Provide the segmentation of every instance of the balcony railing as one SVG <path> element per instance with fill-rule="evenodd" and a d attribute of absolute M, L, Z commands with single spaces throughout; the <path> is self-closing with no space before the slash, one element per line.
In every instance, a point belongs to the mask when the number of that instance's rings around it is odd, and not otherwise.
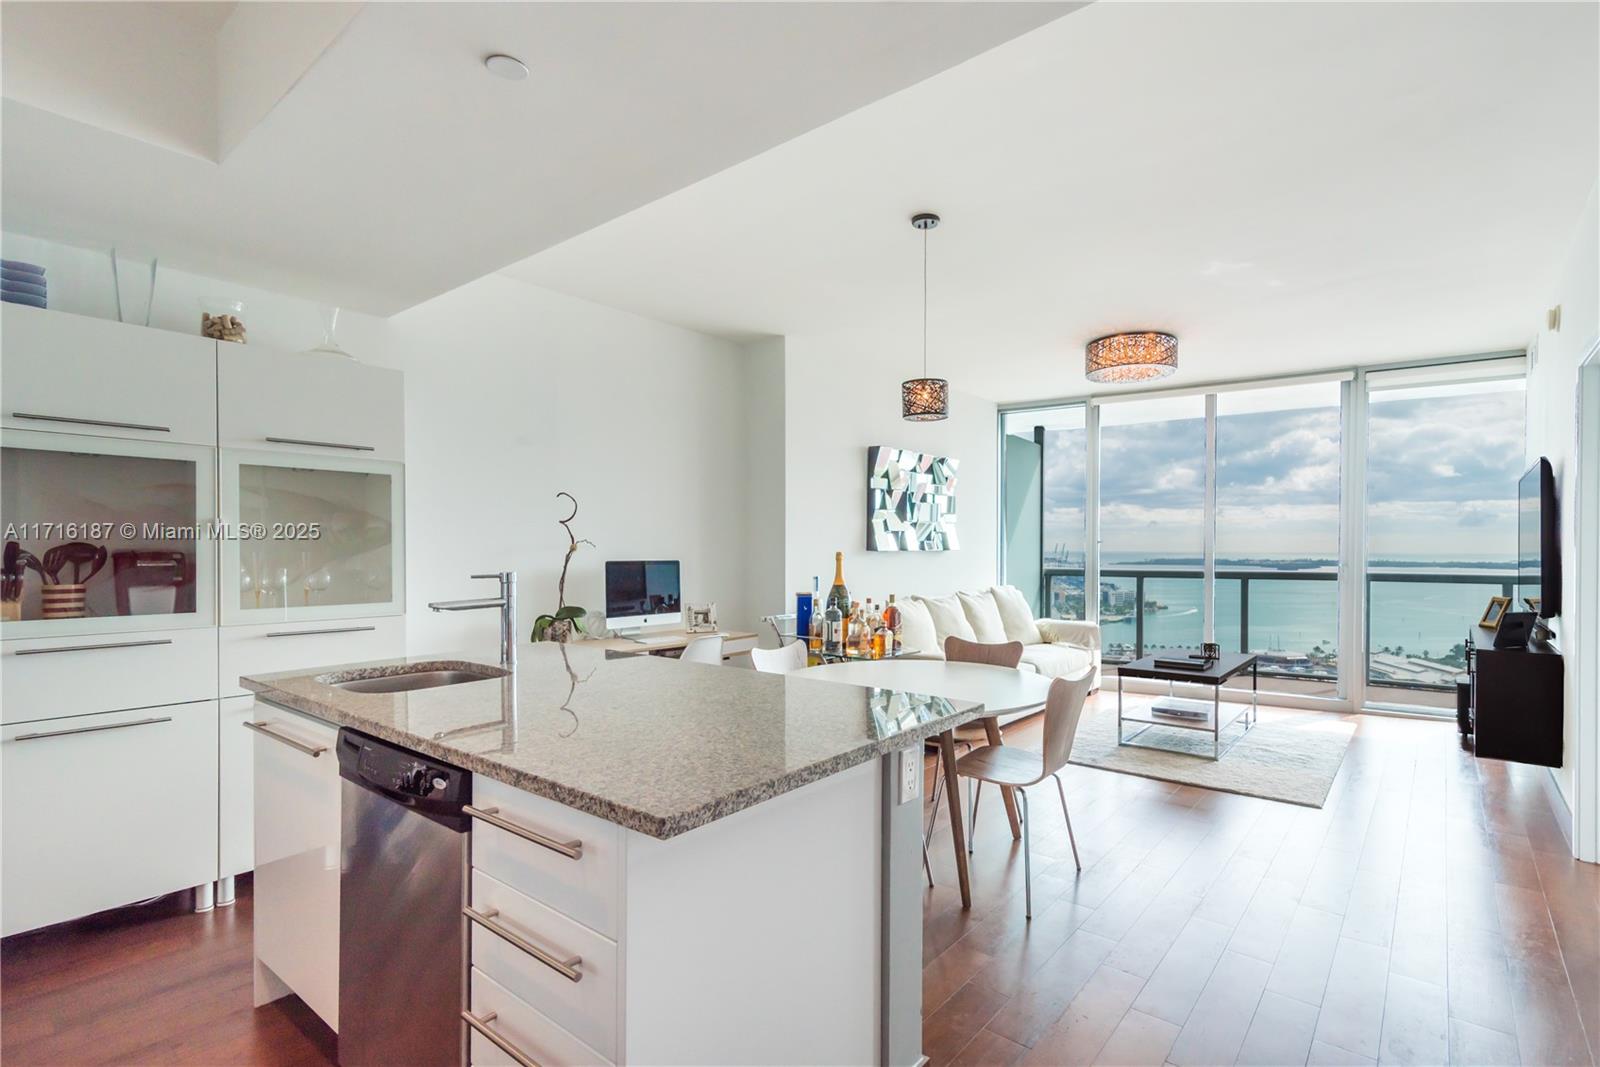
<path fill-rule="evenodd" d="M 1482 592 L 1485 604 L 1489 595 L 1513 596 L 1516 574 L 1489 570 L 1405 571 L 1387 569 L 1368 572 L 1365 628 L 1368 650 L 1367 672 L 1370 685 L 1435 692 L 1451 689 L 1450 675 L 1462 665 L 1452 659 L 1453 646 L 1464 639 L 1482 610 L 1462 604 L 1457 637 L 1437 653 L 1427 648 L 1427 659 L 1418 656 L 1424 649 L 1372 648 L 1372 625 L 1375 609 L 1381 619 L 1403 584 L 1465 586 Z M 1252 589 L 1279 588 L 1283 582 L 1319 582 L 1331 585 L 1333 643 L 1337 644 L 1337 573 L 1331 569 L 1273 570 L 1258 568 L 1218 567 L 1216 573 L 1217 584 L 1238 583 L 1238 617 L 1217 615 L 1216 630 L 1231 637 L 1236 620 L 1238 630 L 1237 651 L 1268 652 L 1260 672 L 1265 677 L 1334 681 L 1337 676 L 1337 647 L 1301 659 L 1291 665 L 1287 659 L 1274 664 L 1268 650 L 1252 639 Z M 1147 582 L 1203 581 L 1203 571 L 1197 567 L 1139 567 L 1109 566 L 1099 572 L 1103 583 L 1125 588 L 1130 579 L 1133 586 L 1131 617 L 1134 624 L 1133 643 L 1107 643 L 1104 660 L 1112 665 L 1145 655 L 1148 648 L 1175 647 L 1171 641 L 1146 642 L 1150 609 Z M 1084 568 L 1045 567 L 1042 572 L 1041 599 L 1044 615 L 1054 615 L 1056 579 L 1075 580 L 1080 591 L 1084 584 Z M 1258 626 L 1257 633 L 1274 629 L 1270 621 Z M 1385 657 L 1375 675 L 1373 656 Z M 1199 636 L 1191 642 L 1177 642 L 1179 647 L 1199 644 Z M 1448 608 L 1446 626 L 1455 624 Z"/>

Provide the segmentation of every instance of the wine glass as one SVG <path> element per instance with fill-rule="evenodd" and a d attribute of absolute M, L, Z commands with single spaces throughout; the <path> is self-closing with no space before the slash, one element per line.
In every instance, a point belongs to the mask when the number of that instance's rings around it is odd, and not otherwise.
<path fill-rule="evenodd" d="M 308 607 L 311 602 L 312 594 L 326 592 L 331 586 L 333 582 L 333 576 L 327 567 L 323 567 L 317 570 L 307 574 L 303 580 L 305 602 Z"/>

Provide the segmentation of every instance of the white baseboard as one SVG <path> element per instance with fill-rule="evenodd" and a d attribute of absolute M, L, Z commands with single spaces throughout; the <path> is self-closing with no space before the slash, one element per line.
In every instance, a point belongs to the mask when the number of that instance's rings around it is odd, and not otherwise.
<path fill-rule="evenodd" d="M 1569 851 L 1575 854 L 1573 834 L 1573 818 L 1571 809 L 1557 782 L 1554 768 L 1546 768 L 1546 773 L 1543 777 L 1544 789 L 1553 814 L 1566 842 Z"/>

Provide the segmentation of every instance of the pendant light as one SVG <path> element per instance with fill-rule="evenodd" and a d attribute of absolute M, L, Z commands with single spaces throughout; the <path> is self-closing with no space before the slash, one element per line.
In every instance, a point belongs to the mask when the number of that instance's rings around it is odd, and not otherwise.
<path fill-rule="evenodd" d="M 1092 340 L 1086 347 L 1085 373 L 1089 381 L 1099 383 L 1119 383 L 1149 381 L 1170 376 L 1177 368 L 1177 338 L 1169 333 L 1147 331 L 1108 335 Z"/>
<path fill-rule="evenodd" d="M 923 212 L 912 216 L 912 226 L 923 233 L 923 376 L 902 382 L 902 416 L 906 421 L 921 422 L 945 420 L 948 416 L 948 382 L 944 379 L 927 377 L 927 309 L 928 305 L 927 272 L 927 232 L 939 225 L 940 217 L 935 213 Z"/>

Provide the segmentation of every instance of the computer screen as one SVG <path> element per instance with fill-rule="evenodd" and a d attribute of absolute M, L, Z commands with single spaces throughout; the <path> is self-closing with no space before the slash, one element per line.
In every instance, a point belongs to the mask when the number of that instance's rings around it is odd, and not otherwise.
<path fill-rule="evenodd" d="M 682 610 L 679 560 L 645 561 L 606 561 L 606 607 L 607 625 L 612 628 L 681 622 Z"/>

